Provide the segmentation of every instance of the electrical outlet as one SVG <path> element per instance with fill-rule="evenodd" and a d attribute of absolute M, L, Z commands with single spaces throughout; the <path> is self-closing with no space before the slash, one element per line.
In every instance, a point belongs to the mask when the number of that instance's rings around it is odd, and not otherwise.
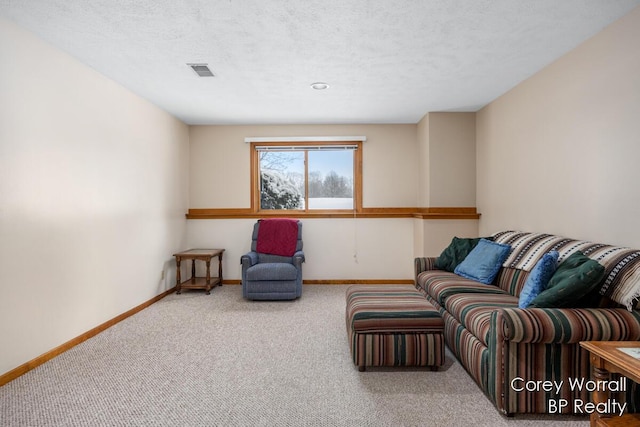
<path fill-rule="evenodd" d="M 162 270 L 161 275 L 161 280 L 164 280 L 165 276 L 165 272 L 166 271 Z"/>

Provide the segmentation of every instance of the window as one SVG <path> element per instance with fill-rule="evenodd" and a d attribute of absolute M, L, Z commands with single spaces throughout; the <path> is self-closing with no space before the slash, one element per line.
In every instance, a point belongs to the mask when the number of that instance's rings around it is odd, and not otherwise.
<path fill-rule="evenodd" d="M 252 199 L 254 211 L 291 211 L 295 213 L 348 212 L 358 211 L 361 206 L 361 142 L 333 142 L 287 142 L 251 143 L 252 169 Z"/>

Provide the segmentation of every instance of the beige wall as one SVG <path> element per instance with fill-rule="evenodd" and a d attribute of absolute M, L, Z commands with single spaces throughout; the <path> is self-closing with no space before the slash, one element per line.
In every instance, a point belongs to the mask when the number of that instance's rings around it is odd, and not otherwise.
<path fill-rule="evenodd" d="M 425 178 L 441 187 L 431 190 L 440 203 L 461 203 L 453 205 L 438 204 L 430 206 L 473 206 L 475 201 L 475 156 L 473 134 L 475 119 L 472 113 L 439 113 L 434 115 L 435 125 L 431 148 L 420 135 L 426 134 L 424 125 L 341 125 L 219 126 L 190 126 L 190 208 L 246 208 L 250 206 L 250 145 L 244 142 L 245 137 L 304 136 L 367 136 L 363 146 L 363 207 L 413 207 L 422 206 Z M 477 221 L 440 220 L 427 225 L 409 218 L 401 219 L 307 219 L 303 221 L 306 261 L 304 275 L 305 280 L 396 279 L 413 279 L 413 258 L 424 254 L 437 255 L 454 235 L 477 235 Z M 225 247 L 224 265 L 225 279 L 240 280 L 240 256 L 248 251 L 253 220 L 217 219 L 213 220 L 192 220 L 188 222 L 187 235 L 189 247 L 206 246 Z M 464 173 L 455 172 L 434 163 L 453 161 L 464 166 Z M 438 172 L 429 174 L 429 165 Z"/>
<path fill-rule="evenodd" d="M 395 219 L 303 219 L 303 238 L 306 261 L 303 267 L 303 280 L 315 280 L 404 279 L 409 280 L 413 278 L 413 266 L 414 248 L 412 244 L 413 232 L 413 218 Z M 189 220 L 187 230 L 187 239 L 191 247 L 208 247 L 212 246 L 225 248 L 223 259 L 224 279 L 239 280 L 241 276 L 240 256 L 249 251 L 252 228 L 255 220 L 249 219 L 216 219 L 214 220 Z"/>
<path fill-rule="evenodd" d="M 475 131 L 475 113 L 452 113 L 434 112 L 429 114 L 429 186 L 429 207 L 475 207 L 476 174 Z"/>
<path fill-rule="evenodd" d="M 417 170 L 418 164 L 416 156 L 416 125 L 282 125 L 278 126 L 191 126 L 190 131 L 190 208 L 246 208 L 250 206 L 250 145 L 244 142 L 245 137 L 300 136 L 366 136 L 367 140 L 363 145 L 363 206 L 368 207 L 416 207 Z M 304 274 L 305 280 L 380 279 L 411 279 L 413 254 L 413 219 L 305 219 L 303 231 L 306 259 Z M 223 265 L 226 279 L 239 280 L 241 275 L 239 262 L 240 256 L 249 250 L 251 231 L 254 220 L 218 219 L 188 221 L 187 239 L 190 246 L 213 246 L 226 248 Z"/>
<path fill-rule="evenodd" d="M 368 207 L 403 207 L 416 206 L 417 176 L 418 161 L 416 157 L 416 134 L 415 125 L 277 125 L 271 126 L 190 126 L 190 208 L 246 208 L 250 206 L 250 145 L 244 142 L 245 137 L 338 136 L 367 136 L 363 149 L 363 206 Z"/>
<path fill-rule="evenodd" d="M 430 173 L 429 150 L 429 124 L 430 114 L 427 113 L 418 123 L 416 127 L 417 143 L 417 156 L 419 167 L 418 166 L 417 202 L 419 207 L 429 207 L 430 195 L 430 184 L 429 177 Z"/>
<path fill-rule="evenodd" d="M 423 236 L 422 241 L 422 245 L 419 249 L 419 256 L 438 256 L 450 243 L 454 236 L 461 237 L 478 237 L 478 219 L 456 220 L 430 219 L 432 220 L 422 220 L 422 230 Z"/>
<path fill-rule="evenodd" d="M 36 357 L 150 299 L 172 286 L 171 254 L 185 244 L 185 212 L 188 207 L 188 129 L 184 124 L 27 32 L 0 18 L 0 347 L 0 375 Z M 169 273 L 161 280 L 163 268 Z"/>
<path fill-rule="evenodd" d="M 475 113 L 443 112 L 430 112 L 425 115 L 417 125 L 417 137 L 419 165 L 418 201 L 420 207 L 475 207 L 476 178 L 475 125 Z"/>
<path fill-rule="evenodd" d="M 476 159 L 475 144 L 475 113 L 430 112 L 426 114 L 417 125 L 417 137 L 419 166 L 418 173 L 419 177 L 417 199 L 419 207 L 475 207 L 476 174 L 475 163 Z M 478 237 L 478 220 L 438 220 L 430 219 L 414 221 L 414 252 L 416 256 L 437 256 L 450 242 L 453 236 L 464 237 Z"/>
<path fill-rule="evenodd" d="M 640 157 L 640 54 L 637 44 L 640 39 L 640 7 L 484 108 L 477 115 L 477 204 L 481 214 L 480 233 L 485 234 L 504 229 L 518 229 L 556 233 L 572 237 L 640 248 L 640 228 L 637 224 L 640 213 L 640 200 L 637 185 L 640 180 L 638 161 Z"/>

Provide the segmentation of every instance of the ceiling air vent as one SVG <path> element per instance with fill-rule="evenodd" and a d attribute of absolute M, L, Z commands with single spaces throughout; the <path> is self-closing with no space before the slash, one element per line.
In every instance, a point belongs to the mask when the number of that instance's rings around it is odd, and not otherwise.
<path fill-rule="evenodd" d="M 201 77 L 213 77 L 214 75 L 209 68 L 207 64 L 186 64 L 190 67 L 191 67 L 196 74 Z"/>

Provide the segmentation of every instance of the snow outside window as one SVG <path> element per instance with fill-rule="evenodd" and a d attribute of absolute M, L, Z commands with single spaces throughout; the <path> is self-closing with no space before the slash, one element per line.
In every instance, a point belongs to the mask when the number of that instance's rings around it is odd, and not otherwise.
<path fill-rule="evenodd" d="M 259 210 L 297 210 L 301 211 L 320 210 L 351 210 L 355 209 L 354 200 L 354 155 L 356 146 L 351 145 L 335 146 L 272 146 L 256 147 L 258 157 L 259 203 Z"/>

